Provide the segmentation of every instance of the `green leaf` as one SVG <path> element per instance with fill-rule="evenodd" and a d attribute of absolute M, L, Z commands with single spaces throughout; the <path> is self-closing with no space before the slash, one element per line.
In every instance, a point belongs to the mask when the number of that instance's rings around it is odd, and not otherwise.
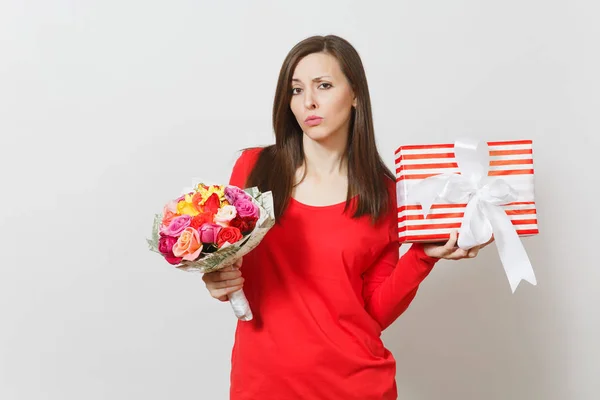
<path fill-rule="evenodd" d="M 159 214 L 155 214 L 152 230 L 151 237 L 150 239 L 146 239 L 150 250 L 160 254 L 158 250 L 159 235 L 159 231 L 162 219 L 162 216 Z"/>

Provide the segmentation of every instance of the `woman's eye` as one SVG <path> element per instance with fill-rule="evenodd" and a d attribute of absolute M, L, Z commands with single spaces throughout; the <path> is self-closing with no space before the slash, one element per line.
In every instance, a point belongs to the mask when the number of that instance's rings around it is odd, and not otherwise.
<path fill-rule="evenodd" d="M 292 88 L 292 95 L 298 94 L 301 89 L 299 88 Z"/>
<path fill-rule="evenodd" d="M 323 83 L 318 87 L 322 87 L 324 85 L 328 86 L 326 87 L 324 88 L 326 89 L 330 89 L 328 88 L 332 87 L 332 85 L 328 83 Z"/>

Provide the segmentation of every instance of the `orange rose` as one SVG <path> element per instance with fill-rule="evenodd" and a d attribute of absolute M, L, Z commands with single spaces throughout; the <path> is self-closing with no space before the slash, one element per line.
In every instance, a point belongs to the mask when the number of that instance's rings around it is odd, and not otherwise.
<path fill-rule="evenodd" d="M 163 209 L 163 214 L 162 225 L 166 227 L 167 226 L 171 223 L 172 219 L 178 215 L 177 212 L 177 202 L 175 201 L 171 201 L 165 205 Z"/>
<path fill-rule="evenodd" d="M 201 212 L 201 213 L 194 217 L 193 217 L 191 221 L 190 226 L 197 229 L 205 223 L 212 223 L 214 220 L 214 216 L 212 213 L 208 212 Z"/>
<path fill-rule="evenodd" d="M 169 226 L 174 217 L 178 216 L 177 215 L 177 214 L 167 210 L 164 213 L 162 221 L 162 224 L 164 227 Z"/>
<path fill-rule="evenodd" d="M 181 257 L 185 260 L 193 261 L 199 256 L 202 250 L 202 245 L 200 241 L 199 233 L 197 229 L 191 227 L 187 227 L 181 234 L 177 241 L 172 250 L 175 257 Z"/>

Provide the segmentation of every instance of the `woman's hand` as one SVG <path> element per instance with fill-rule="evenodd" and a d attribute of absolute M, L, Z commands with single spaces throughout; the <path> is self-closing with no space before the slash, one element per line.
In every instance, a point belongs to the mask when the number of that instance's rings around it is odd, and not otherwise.
<path fill-rule="evenodd" d="M 472 258 L 476 257 L 479 251 L 486 246 L 494 241 L 493 235 L 489 242 L 476 246 L 468 250 L 462 249 L 456 246 L 458 235 L 457 231 L 455 230 L 451 232 L 449 240 L 444 245 L 436 244 L 423 244 L 423 248 L 427 256 L 436 258 L 452 260 L 459 260 L 465 258 Z"/>
<path fill-rule="evenodd" d="M 242 276 L 240 269 L 243 260 L 241 257 L 233 264 L 220 270 L 203 274 L 202 279 L 206 286 L 212 297 L 220 301 L 224 302 L 229 300 L 228 295 L 239 290 L 243 287 L 244 278 Z"/>

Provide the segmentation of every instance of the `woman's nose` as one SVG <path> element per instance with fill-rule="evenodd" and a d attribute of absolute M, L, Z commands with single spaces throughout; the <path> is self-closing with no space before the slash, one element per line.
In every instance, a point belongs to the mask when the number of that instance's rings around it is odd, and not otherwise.
<path fill-rule="evenodd" d="M 311 91 L 307 90 L 308 91 L 305 91 L 304 101 L 306 109 L 313 109 L 317 108 L 317 105 L 316 100 L 314 96 Z"/>

